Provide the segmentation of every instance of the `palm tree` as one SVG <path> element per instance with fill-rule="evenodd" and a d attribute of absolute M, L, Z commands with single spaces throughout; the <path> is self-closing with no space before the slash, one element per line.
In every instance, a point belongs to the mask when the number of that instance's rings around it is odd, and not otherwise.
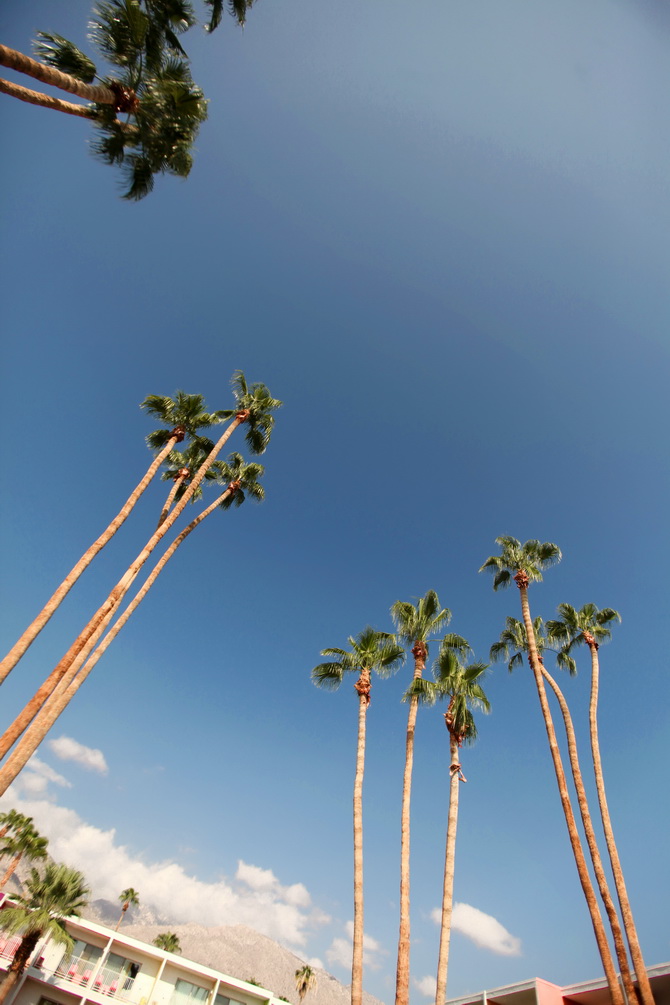
<path fill-rule="evenodd" d="M 610 625 L 621 620 L 619 613 L 611 608 L 598 609 L 596 605 L 588 603 L 578 610 L 568 604 L 559 604 L 558 609 L 559 619 L 547 621 L 547 632 L 550 640 L 561 646 L 558 662 L 574 673 L 575 667 L 571 653 L 573 649 L 585 643 L 590 649 L 592 675 L 589 711 L 590 739 L 597 793 L 605 838 L 626 935 L 643 1005 L 653 1005 L 653 997 L 631 909 L 607 803 L 598 736 L 597 713 L 599 686 L 599 661 L 598 652 L 600 644 L 611 639 Z"/>
<path fill-rule="evenodd" d="M 27 817 L 14 809 L 0 813 L 0 839 L 4 838 L 10 830 L 17 831 L 28 823 L 31 822 L 32 818 Z"/>
<path fill-rule="evenodd" d="M 354 857 L 354 915 L 351 998 L 352 1005 L 362 1005 L 363 950 L 364 928 L 363 863 L 362 793 L 364 775 L 367 709 L 370 702 L 371 676 L 373 671 L 382 676 L 387 676 L 398 668 L 404 657 L 403 651 L 393 636 L 376 630 L 368 626 L 357 636 L 348 638 L 350 650 L 335 648 L 324 649 L 320 655 L 336 657 L 333 661 L 320 664 L 313 668 L 311 675 L 315 684 L 332 690 L 339 688 L 346 672 L 354 672 L 359 675 L 354 687 L 358 695 L 358 736 L 353 802 Z M 300 996 L 301 1001 L 308 988 L 309 982 Z"/>
<path fill-rule="evenodd" d="M 47 698 L 62 681 L 61 689 L 68 687 L 78 670 L 99 640 L 123 598 L 130 588 L 141 568 L 156 546 L 174 523 L 197 490 L 216 457 L 236 428 L 244 423 L 246 427 L 245 440 L 254 454 L 263 453 L 269 442 L 274 423 L 273 411 L 282 405 L 281 401 L 272 398 L 264 384 L 256 383 L 249 386 L 242 372 L 238 370 L 233 377 L 232 384 L 236 405 L 234 409 L 217 411 L 212 417 L 218 422 L 231 420 L 223 433 L 196 473 L 183 495 L 94 615 L 21 714 L 29 715 L 29 722 Z M 15 750 L 0 772 L 0 793 L 5 791 L 42 740 L 46 729 L 32 734 L 32 739 Z"/>
<path fill-rule="evenodd" d="M 182 952 L 179 939 L 176 933 L 170 932 L 166 932 L 164 933 L 159 933 L 153 941 L 153 945 L 167 952 L 175 954 L 179 954 Z"/>
<path fill-rule="evenodd" d="M 528 598 L 528 587 L 531 582 L 542 580 L 542 571 L 561 560 L 561 551 L 555 544 L 532 539 L 523 544 L 511 536 L 502 536 L 496 539 L 502 554 L 489 557 L 479 571 L 490 571 L 494 574 L 493 590 L 508 587 L 513 580 L 520 591 L 522 618 L 528 642 L 528 656 L 539 699 L 565 819 L 581 885 L 585 896 L 613 1005 L 624 1005 L 622 992 L 617 980 L 614 964 L 583 851 L 570 800 L 560 752 L 542 675 L 542 665 L 539 659 Z"/>
<path fill-rule="evenodd" d="M 415 695 L 410 699 L 408 717 L 401 818 L 400 918 L 396 981 L 395 1005 L 409 1005 L 410 949 L 410 812 L 414 743 L 418 699 Z M 438 596 L 432 589 L 414 605 L 410 602 L 396 602 L 391 609 L 391 616 L 396 626 L 399 638 L 409 646 L 414 657 L 414 681 L 422 678 L 428 656 L 428 639 L 439 632 L 449 623 L 451 615 L 449 610 L 440 608 Z"/>
<path fill-rule="evenodd" d="M 46 838 L 40 836 L 33 824 L 32 818 L 24 818 L 24 821 L 13 828 L 5 835 L 3 844 L 0 848 L 0 857 L 13 856 L 4 874 L 0 880 L 0 888 L 4 888 L 15 871 L 20 861 L 25 858 L 28 862 L 46 858 L 48 842 Z"/>
<path fill-rule="evenodd" d="M 303 967 L 295 971 L 295 981 L 300 1003 L 302 1003 L 304 998 L 310 989 L 316 989 L 317 983 L 316 976 L 314 970 L 306 963 Z"/>
<path fill-rule="evenodd" d="M 4 1001 L 18 982 L 40 940 L 46 936 L 69 949 L 73 948 L 73 941 L 65 929 L 64 918 L 79 915 L 88 902 L 89 890 L 81 873 L 63 864 L 48 863 L 42 877 L 34 867 L 26 884 L 28 896 L 17 898 L 17 904 L 5 908 L 2 913 L 3 928 L 6 932 L 23 936 L 9 969 L 0 978 L 0 1004 Z"/>
<path fill-rule="evenodd" d="M 607 881 L 593 824 L 578 756 L 576 737 L 572 719 L 566 699 L 557 682 L 544 665 L 543 653 L 547 647 L 547 636 L 542 619 L 538 617 L 533 622 L 534 637 L 543 679 L 548 683 L 557 698 L 564 722 L 570 765 L 585 835 L 599 891 L 610 923 L 616 955 L 626 996 L 629 1002 L 636 1002 L 637 998 L 631 974 L 620 923 Z M 491 647 L 491 660 L 506 659 L 509 671 L 522 662 L 522 653 L 528 653 L 527 635 L 524 625 L 516 619 L 508 617 L 499 642 Z M 562 658 L 559 653 L 559 663 L 574 674 L 574 660 Z"/>
<path fill-rule="evenodd" d="M 215 420 L 204 408 L 204 397 L 199 394 L 188 394 L 178 390 L 174 399 L 164 396 L 149 395 L 140 406 L 163 424 L 163 428 L 150 433 L 147 439 L 150 447 L 157 451 L 157 455 L 145 474 L 116 516 L 82 556 L 54 593 L 50 599 L 0 664 L 0 683 L 4 680 L 54 614 L 62 601 L 84 571 L 122 525 L 162 464 L 176 445 L 186 437 L 198 437 L 199 430 L 212 424 Z"/>
<path fill-rule="evenodd" d="M 127 888 L 121 892 L 118 899 L 122 904 L 122 908 L 120 916 L 116 926 L 115 931 L 118 931 L 121 923 L 126 913 L 131 906 L 138 907 L 140 903 L 139 894 L 134 888 Z"/>
<path fill-rule="evenodd" d="M 449 698 L 449 705 L 444 716 L 450 742 L 450 787 L 440 934 L 435 1005 L 445 1005 L 448 972 L 455 865 L 455 853 L 459 798 L 459 782 L 465 780 L 461 770 L 459 749 L 464 743 L 473 743 L 477 734 L 472 708 L 486 712 L 490 711 L 490 704 L 480 682 L 489 665 L 478 662 L 465 665 L 462 660 L 466 652 L 471 652 L 469 645 L 460 637 L 448 634 L 443 641 L 434 669 L 437 696 Z"/>
<path fill-rule="evenodd" d="M 217 509 L 227 509 L 232 505 L 240 506 L 248 495 L 256 501 L 263 501 L 264 491 L 258 480 L 263 474 L 263 466 L 257 463 L 245 463 L 240 453 L 232 453 L 227 462 L 214 461 L 211 467 L 218 481 L 225 485 L 224 491 L 179 534 L 165 552 L 141 588 L 113 626 L 106 634 L 95 651 L 89 655 L 92 647 L 84 650 L 73 661 L 70 674 L 60 680 L 38 708 L 30 702 L 14 721 L 0 740 L 0 757 L 4 755 L 23 732 L 27 730 L 23 738 L 0 771 L 0 787 L 5 789 L 13 780 L 83 683 L 106 650 L 144 598 L 162 570 L 181 544 L 203 520 Z M 27 728 L 34 718 L 32 726 Z"/>
<path fill-rule="evenodd" d="M 92 147 L 107 164 L 120 164 L 127 177 L 126 199 L 140 199 L 152 190 L 154 174 L 167 172 L 186 177 L 193 163 L 190 152 L 201 122 L 206 118 L 207 106 L 203 93 L 192 81 L 187 57 L 177 35 L 196 23 L 189 3 L 159 0 L 103 0 L 94 11 L 90 37 L 103 56 L 115 69 L 115 77 L 102 80 L 100 87 L 91 83 L 97 75 L 95 63 L 67 39 L 52 33 L 40 33 L 36 49 L 42 63 L 6 47 L 0 48 L 0 63 L 94 103 L 86 107 L 57 99 L 6 81 L 0 82 L 0 89 L 18 99 L 92 120 L 101 132 L 101 139 Z M 119 121 L 119 112 L 135 121 Z"/>

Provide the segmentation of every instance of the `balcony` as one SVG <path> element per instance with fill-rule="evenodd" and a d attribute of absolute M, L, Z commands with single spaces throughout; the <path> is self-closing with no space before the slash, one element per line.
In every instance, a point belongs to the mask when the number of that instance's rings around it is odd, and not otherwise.
<path fill-rule="evenodd" d="M 134 977 L 117 966 L 107 966 L 97 969 L 98 960 L 67 955 L 54 967 L 39 961 L 32 968 L 33 972 L 38 971 L 41 980 L 62 986 L 71 992 L 94 1001 L 113 1000 L 134 1005 L 144 1005 L 148 1000 L 153 984 L 154 978 L 145 974 L 138 974 Z"/>

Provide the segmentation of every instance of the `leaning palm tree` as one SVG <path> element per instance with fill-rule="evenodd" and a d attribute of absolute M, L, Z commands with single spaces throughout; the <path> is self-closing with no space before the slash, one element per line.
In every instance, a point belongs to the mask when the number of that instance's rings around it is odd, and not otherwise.
<path fill-rule="evenodd" d="M 555 678 L 549 673 L 544 663 L 543 653 L 547 648 L 547 634 L 542 619 L 538 617 L 533 620 L 535 643 L 543 679 L 547 682 L 557 698 L 564 722 L 569 760 L 583 826 L 597 884 L 609 921 L 622 982 L 628 1001 L 634 1003 L 637 999 L 618 915 L 606 878 L 590 811 L 578 754 L 576 736 L 571 714 L 565 697 Z M 523 654 L 528 654 L 527 634 L 523 623 L 509 616 L 499 641 L 492 646 L 490 655 L 492 660 L 506 659 L 510 672 L 522 662 Z M 574 674 L 574 661 L 570 658 L 566 659 L 559 654 L 559 664 Z"/>
<path fill-rule="evenodd" d="M 507 588 L 513 581 L 519 588 L 523 622 L 528 642 L 528 656 L 540 703 L 564 815 L 581 885 L 584 893 L 613 1005 L 624 1005 L 623 997 L 588 869 L 571 804 L 564 770 L 543 679 L 528 598 L 528 588 L 531 582 L 542 581 L 542 571 L 561 561 L 561 551 L 555 544 L 531 539 L 524 544 L 510 536 L 502 536 L 496 539 L 502 554 L 489 557 L 479 571 L 490 571 L 494 574 L 493 589 Z"/>
<path fill-rule="evenodd" d="M 48 622 L 79 577 L 122 525 L 162 464 L 176 445 L 186 437 L 197 437 L 201 429 L 210 425 L 216 420 L 204 409 L 204 396 L 178 391 L 174 399 L 164 396 L 149 395 L 140 406 L 163 424 L 162 428 L 151 433 L 146 437 L 150 447 L 157 451 L 157 455 L 143 477 L 113 520 L 82 556 L 0 664 L 0 683 L 4 680 Z"/>
<path fill-rule="evenodd" d="M 450 782 L 440 934 L 435 1001 L 436 1005 L 445 1005 L 447 985 L 454 884 L 456 836 L 457 831 L 460 781 L 465 780 L 461 770 L 459 750 L 464 743 L 473 743 L 477 734 L 472 708 L 486 712 L 490 711 L 490 704 L 481 684 L 481 679 L 488 668 L 487 664 L 477 662 L 466 665 L 462 662 L 465 654 L 472 651 L 466 641 L 461 637 L 450 634 L 445 637 L 434 667 L 435 685 L 432 693 L 437 697 L 449 698 L 449 704 L 444 717 L 450 740 Z"/>
<path fill-rule="evenodd" d="M 313 668 L 311 675 L 315 684 L 332 690 L 339 688 L 346 672 L 353 672 L 359 674 L 354 687 L 358 695 L 358 737 L 353 802 L 354 857 L 354 914 L 351 997 L 352 1005 L 362 1005 L 362 995 L 364 921 L 362 792 L 364 776 L 367 710 L 370 702 L 372 671 L 381 676 L 387 676 L 398 668 L 404 657 L 403 651 L 393 636 L 376 630 L 368 626 L 358 636 L 348 638 L 350 649 L 330 648 L 322 650 L 321 656 L 337 657 L 332 661 L 320 664 Z M 308 984 L 300 998 L 306 993 Z"/>
<path fill-rule="evenodd" d="M 69 949 L 73 948 L 73 941 L 65 928 L 64 919 L 79 915 L 88 902 L 89 890 L 81 873 L 65 865 L 48 863 L 42 876 L 34 867 L 26 884 L 28 896 L 17 898 L 17 904 L 5 908 L 2 913 L 3 929 L 10 934 L 21 934 L 23 937 L 9 968 L 0 978 L 0 1003 L 2 1003 L 16 986 L 40 940 L 45 936 Z"/>
<path fill-rule="evenodd" d="M 163 933 L 159 933 L 153 940 L 153 945 L 162 950 L 175 954 L 180 954 L 182 950 L 181 949 L 180 941 L 176 933 L 172 932 L 167 932 Z"/>
<path fill-rule="evenodd" d="M 163 505 L 159 518 L 157 527 L 161 525 L 166 518 L 174 503 L 179 500 L 185 491 L 185 487 L 211 451 L 214 445 L 212 441 L 204 437 L 199 437 L 183 451 L 172 450 L 166 459 L 161 479 L 166 481 L 171 480 L 173 484 Z M 205 481 L 216 478 L 216 473 L 212 467 L 205 473 Z M 202 495 L 202 484 L 199 490 L 191 497 L 191 502 L 195 503 Z"/>
<path fill-rule="evenodd" d="M 101 137 L 92 148 L 107 164 L 120 165 L 126 176 L 126 199 L 140 199 L 151 191 L 155 174 L 164 172 L 186 177 L 192 165 L 191 149 L 202 121 L 207 117 L 207 103 L 202 92 L 192 81 L 188 59 L 177 36 L 195 23 L 190 4 L 163 0 L 102 0 L 95 8 L 89 37 L 113 70 L 112 77 L 100 78 L 95 63 L 68 40 L 53 33 L 40 33 L 36 49 L 41 62 L 4 46 L 0 48 L 0 64 L 94 103 L 87 106 L 60 100 L 2 79 L 0 90 L 23 101 L 88 119 L 99 129 Z"/>
<path fill-rule="evenodd" d="M 316 989 L 317 983 L 315 972 L 311 966 L 306 964 L 295 971 L 295 981 L 300 1003 L 302 1003 L 304 998 L 309 990 Z"/>
<path fill-rule="evenodd" d="M 236 405 L 234 409 L 222 410 L 213 414 L 216 421 L 230 420 L 225 430 L 196 473 L 181 498 L 130 566 L 21 714 L 22 716 L 37 703 L 40 708 L 60 683 L 62 689 L 67 687 L 102 635 L 123 598 L 130 588 L 141 568 L 160 541 L 175 522 L 197 490 L 216 457 L 236 428 L 244 423 L 246 427 L 245 439 L 253 453 L 262 454 L 268 445 L 274 423 L 273 411 L 282 405 L 281 401 L 272 398 L 264 384 L 256 383 L 249 386 L 242 372 L 238 370 L 233 377 L 232 384 Z M 39 739 L 23 746 L 21 754 L 16 750 L 0 773 L 0 794 L 11 783 L 41 741 L 43 734 Z M 35 715 L 32 710 L 29 721 Z"/>
<path fill-rule="evenodd" d="M 140 904 L 139 893 L 133 888 L 127 888 L 121 892 L 118 899 L 122 904 L 122 908 L 120 916 L 114 931 L 118 931 L 121 923 L 130 907 L 138 907 Z"/>
<path fill-rule="evenodd" d="M 578 610 L 568 604 L 559 604 L 557 619 L 546 622 L 549 639 L 560 647 L 558 662 L 574 673 L 575 665 L 571 653 L 579 645 L 586 644 L 590 650 L 592 675 L 589 711 L 590 739 L 597 793 L 605 838 L 626 935 L 643 1005 L 653 1005 L 653 997 L 633 917 L 613 831 L 606 795 L 598 735 L 597 712 L 599 685 L 599 646 L 611 638 L 611 625 L 621 620 L 619 613 L 611 608 L 598 609 L 596 605 L 588 603 Z"/>
<path fill-rule="evenodd" d="M 167 563 L 186 538 L 214 511 L 241 505 L 248 496 L 258 502 L 264 499 L 264 490 L 258 479 L 263 475 L 263 466 L 257 463 L 246 463 L 240 453 L 232 453 L 227 462 L 214 461 L 208 473 L 213 472 L 220 483 L 225 486 L 223 492 L 183 530 L 166 550 L 138 592 L 92 653 L 85 658 L 86 649 L 73 662 L 70 676 L 62 678 L 38 707 L 35 701 L 29 703 L 0 738 L 0 756 L 4 755 L 26 729 L 25 735 L 12 755 L 0 769 L 0 789 L 5 790 L 35 750 L 91 672 L 103 654 L 142 601 Z"/>
<path fill-rule="evenodd" d="M 418 698 L 413 696 L 409 703 L 403 783 L 401 821 L 400 915 L 395 1005 L 409 1005 L 410 952 L 410 813 L 414 742 L 418 702 Z M 396 627 L 399 638 L 410 647 L 414 660 L 414 682 L 422 678 L 428 656 L 428 640 L 443 629 L 449 622 L 451 615 L 448 609 L 441 609 L 437 594 L 432 589 L 414 605 L 410 602 L 396 602 L 391 609 L 391 615 Z"/>
<path fill-rule="evenodd" d="M 5 835 L 2 846 L 0 846 L 0 857 L 11 856 L 11 860 L 4 874 L 0 880 L 0 888 L 4 888 L 22 860 L 33 861 L 47 858 L 48 840 L 40 835 L 34 827 L 32 818 L 25 818 L 24 822 L 15 827 Z"/>

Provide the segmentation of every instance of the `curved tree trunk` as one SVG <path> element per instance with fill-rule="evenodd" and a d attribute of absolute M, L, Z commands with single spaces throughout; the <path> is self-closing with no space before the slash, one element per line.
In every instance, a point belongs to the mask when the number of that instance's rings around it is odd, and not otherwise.
<path fill-rule="evenodd" d="M 583 851 L 570 800 L 559 748 L 543 682 L 528 599 L 528 579 L 525 573 L 519 571 L 514 578 L 519 588 L 523 620 L 527 636 L 530 662 L 540 703 L 564 815 L 581 885 L 584 893 L 610 994 L 612 1005 L 624 1005 L 623 993 L 619 985 L 610 949 Z"/>
<path fill-rule="evenodd" d="M 150 483 L 165 458 L 174 447 L 183 437 L 182 431 L 174 433 L 164 448 L 156 457 L 141 480 L 117 515 L 103 532 L 86 551 L 57 589 L 50 599 L 0 664 L 0 683 L 5 679 L 53 615 L 64 598 L 83 572 L 126 520 L 134 506 Z"/>
<path fill-rule="evenodd" d="M 206 472 L 232 433 L 247 417 L 247 413 L 241 411 L 234 418 L 198 470 L 191 484 L 171 513 L 152 537 L 70 648 L 50 676 L 59 675 L 50 691 L 63 682 L 68 685 L 76 672 L 72 666 L 78 658 L 82 664 L 81 654 L 89 652 L 133 582 L 142 566 L 162 538 L 177 519 L 204 478 Z M 21 740 L 21 754 L 17 748 L 0 771 L 0 794 L 7 789 L 42 740 L 40 739 L 33 739 L 30 744 Z"/>
<path fill-rule="evenodd" d="M 409 1005 L 410 949 L 410 812 L 413 763 L 414 741 L 418 704 L 418 698 L 414 695 L 410 700 L 406 738 L 406 752 L 403 785 L 401 819 L 401 864 L 400 887 L 400 919 L 397 964 L 395 1005 Z M 412 650 L 415 660 L 413 680 L 422 678 L 427 654 L 425 643 L 416 641 Z"/>
<path fill-rule="evenodd" d="M 164 522 L 168 515 L 172 506 L 175 497 L 180 487 L 188 475 L 184 474 L 185 475 L 180 475 L 175 479 L 161 511 L 157 525 L 157 529 Z"/>
<path fill-rule="evenodd" d="M 354 904 L 351 1005 L 362 1005 L 363 979 L 364 904 L 363 881 L 363 820 L 362 797 L 364 771 L 366 736 L 366 718 L 370 692 L 370 669 L 363 668 L 355 688 L 359 696 L 358 729 L 358 737 L 353 800 L 354 875 Z"/>
<path fill-rule="evenodd" d="M 558 684 L 542 663 L 542 675 L 554 692 L 559 703 L 564 721 L 570 762 L 580 813 L 598 887 L 611 927 L 614 945 L 624 990 L 630 1005 L 635 1005 L 637 994 L 632 979 L 620 922 L 607 882 L 589 808 L 578 757 L 575 732 L 567 702 Z"/>
<path fill-rule="evenodd" d="M 0 1005 L 5 1001 L 17 984 L 27 966 L 34 951 L 42 935 L 40 931 L 27 933 L 24 937 L 16 952 L 9 968 L 0 979 Z"/>
<path fill-rule="evenodd" d="M 589 712 L 590 736 L 596 786 L 605 837 L 624 926 L 641 998 L 643 1005 L 654 1005 L 654 1000 L 632 913 L 617 849 L 607 803 L 599 744 L 597 718 L 597 711 L 599 684 L 599 663 L 597 642 L 586 640 L 591 652 L 592 678 Z"/>
<path fill-rule="evenodd" d="M 458 812 L 460 776 L 460 765 L 458 741 L 450 730 L 450 783 L 449 806 L 446 842 L 441 921 L 436 989 L 435 1005 L 445 1005 L 448 971 L 455 867 L 455 853 Z"/>
<path fill-rule="evenodd" d="M 0 64 L 27 75 L 47 84 L 76 95 L 86 100 L 96 103 L 114 105 L 118 98 L 108 86 L 87 84 L 68 74 L 63 73 L 55 68 L 40 62 L 20 52 L 0 44 Z"/>
<path fill-rule="evenodd" d="M 0 77 L 0 91 L 28 103 L 73 115 L 90 119 L 95 119 L 96 115 L 91 107 L 72 103 L 22 86 Z"/>

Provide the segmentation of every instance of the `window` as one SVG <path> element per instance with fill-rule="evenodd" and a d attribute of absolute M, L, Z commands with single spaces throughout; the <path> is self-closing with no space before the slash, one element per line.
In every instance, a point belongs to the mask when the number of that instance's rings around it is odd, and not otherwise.
<path fill-rule="evenodd" d="M 205 1005 L 210 993 L 209 989 L 204 988 L 178 978 L 170 1000 L 170 1005 Z"/>

